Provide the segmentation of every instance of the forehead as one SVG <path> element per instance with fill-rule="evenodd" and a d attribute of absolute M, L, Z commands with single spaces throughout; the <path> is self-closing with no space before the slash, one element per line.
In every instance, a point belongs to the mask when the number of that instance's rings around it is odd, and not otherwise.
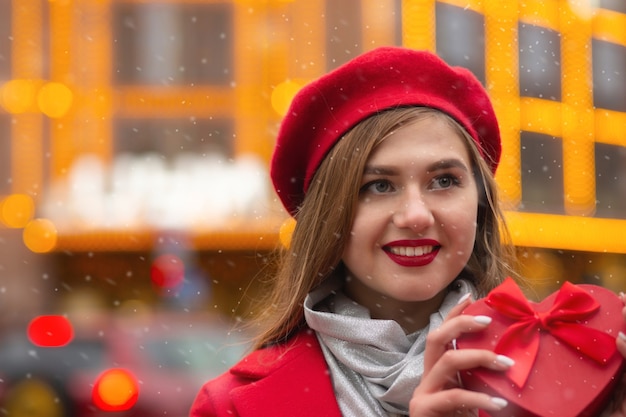
<path fill-rule="evenodd" d="M 376 146 L 368 157 L 367 164 L 373 164 L 386 159 L 399 162 L 408 159 L 418 162 L 420 161 L 431 162 L 435 160 L 456 158 L 465 162 L 468 166 L 472 164 L 472 159 L 467 138 L 452 123 L 442 116 L 429 115 L 429 116 L 413 121 L 399 127 L 383 138 Z"/>

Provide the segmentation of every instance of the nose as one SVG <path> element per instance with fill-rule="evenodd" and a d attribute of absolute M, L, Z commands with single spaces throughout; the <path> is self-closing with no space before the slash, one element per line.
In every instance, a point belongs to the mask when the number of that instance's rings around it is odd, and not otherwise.
<path fill-rule="evenodd" d="M 421 190 L 415 189 L 405 189 L 402 195 L 398 202 L 398 206 L 393 214 L 393 222 L 396 227 L 403 228 L 408 228 L 419 231 L 428 228 L 434 224 L 434 218 L 433 213 L 424 196 Z"/>

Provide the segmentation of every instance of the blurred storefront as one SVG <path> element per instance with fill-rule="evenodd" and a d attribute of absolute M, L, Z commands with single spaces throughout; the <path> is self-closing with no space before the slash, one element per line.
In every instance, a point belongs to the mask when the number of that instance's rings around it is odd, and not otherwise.
<path fill-rule="evenodd" d="M 245 315 L 246 303 L 272 268 L 271 252 L 280 242 L 279 230 L 286 218 L 271 190 L 266 171 L 277 127 L 291 97 L 303 83 L 376 46 L 390 44 L 435 50 L 450 63 L 470 68 L 485 84 L 493 98 L 502 127 L 505 155 L 497 178 L 524 274 L 534 280 L 540 296 L 567 279 L 602 284 L 616 290 L 626 288 L 626 5 L 622 0 L 481 0 L 157 0 L 1 0 L 0 7 L 0 183 L 2 236 L 0 310 L 6 323 L 58 308 L 79 289 L 95 289 L 110 310 L 136 298 L 149 305 L 215 310 L 228 315 Z M 159 281 L 159 268 L 183 278 L 175 283 Z"/>
<path fill-rule="evenodd" d="M 192 393 L 206 377 L 206 363 L 230 327 L 250 314 L 249 303 L 273 269 L 272 251 L 287 240 L 290 225 L 270 186 L 267 167 L 278 126 L 292 96 L 302 85 L 364 51 L 383 45 L 400 45 L 436 51 L 451 64 L 467 67 L 485 84 L 494 102 L 503 134 L 504 158 L 496 176 L 523 274 L 531 280 L 537 297 L 545 296 L 566 280 L 604 285 L 616 291 L 626 290 L 626 2 L 619 0 L 0 0 L 0 339 L 13 341 L 8 332 L 16 329 L 22 334 L 33 318 L 56 314 L 73 322 L 77 330 L 97 330 L 98 357 L 117 351 L 118 329 L 108 333 L 99 321 L 104 315 L 134 323 L 135 346 L 149 346 L 148 336 L 157 336 L 156 347 L 176 347 L 160 350 L 146 368 L 163 372 L 147 379 L 168 378 L 167 362 L 172 358 L 181 373 L 201 379 L 180 379 L 191 387 L 170 394 Z M 44 392 L 29 368 L 20 368 L 16 375 L 27 376 L 27 389 L 9 391 L 10 379 L 0 374 L 0 396 L 12 393 L 14 407 L 30 406 L 35 392 Z M 52 397 L 30 416 L 70 415 L 44 405 L 70 401 L 71 390 Z M 155 415 L 151 394 L 164 399 L 158 389 L 141 394 L 133 415 Z M 61 351 L 70 357 L 88 357 L 80 344 L 74 342 Z M 86 414 L 95 410 L 83 388 L 71 401 L 85 406 Z M 206 336 L 200 348 L 191 340 L 181 348 L 171 340 L 186 341 L 187 333 Z M 76 369 L 73 358 L 63 377 L 78 378 L 86 369 Z M 1 363 L 15 365 L 0 350 Z M 15 352 L 56 352 L 21 348 Z M 181 410 L 191 400 L 178 397 Z M 139 367 L 133 370 L 136 377 L 147 370 Z M 93 333 L 84 340 L 93 348 Z M 198 328 L 198 316 L 208 327 Z M 218 321 L 203 320 L 206 313 Z"/>

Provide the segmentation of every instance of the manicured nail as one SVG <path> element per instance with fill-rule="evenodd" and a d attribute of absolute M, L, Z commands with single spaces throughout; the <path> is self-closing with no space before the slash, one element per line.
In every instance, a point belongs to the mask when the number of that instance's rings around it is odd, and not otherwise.
<path fill-rule="evenodd" d="M 508 357 L 504 355 L 498 355 L 496 358 L 496 362 L 507 367 L 510 367 L 514 365 L 515 363 L 515 361 L 509 357 Z"/>
<path fill-rule="evenodd" d="M 622 341 L 626 341 L 626 334 L 624 334 L 624 333 L 620 331 L 618 334 L 618 336 Z"/>
<path fill-rule="evenodd" d="M 491 400 L 492 403 L 498 407 L 498 409 L 502 409 L 508 405 L 508 401 L 502 398 L 498 397 L 492 397 Z"/>
<path fill-rule="evenodd" d="M 476 315 L 478 316 L 474 316 L 474 321 L 480 324 L 487 325 L 491 323 L 492 319 L 491 317 L 482 315 Z"/>
<path fill-rule="evenodd" d="M 466 293 L 460 298 L 457 304 L 458 305 L 462 304 L 463 303 L 471 297 L 471 293 Z"/>

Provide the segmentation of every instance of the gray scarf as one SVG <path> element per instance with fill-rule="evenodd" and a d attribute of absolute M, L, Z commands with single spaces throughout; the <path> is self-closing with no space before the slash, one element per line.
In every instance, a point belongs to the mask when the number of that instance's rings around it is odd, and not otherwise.
<path fill-rule="evenodd" d="M 321 286 L 309 294 L 305 300 L 304 311 L 307 324 L 315 330 L 330 370 L 338 403 L 344 417 L 371 417 L 408 415 L 408 403 L 423 374 L 425 341 L 429 331 L 439 327 L 451 308 L 455 306 L 463 295 L 469 292 L 477 294 L 470 282 L 457 279 L 458 287 L 447 295 L 438 312 L 431 315 L 429 325 L 420 331 L 407 335 L 398 323 L 392 320 L 371 319 L 369 310 L 348 298 L 342 291 L 343 281 L 330 279 Z"/>

